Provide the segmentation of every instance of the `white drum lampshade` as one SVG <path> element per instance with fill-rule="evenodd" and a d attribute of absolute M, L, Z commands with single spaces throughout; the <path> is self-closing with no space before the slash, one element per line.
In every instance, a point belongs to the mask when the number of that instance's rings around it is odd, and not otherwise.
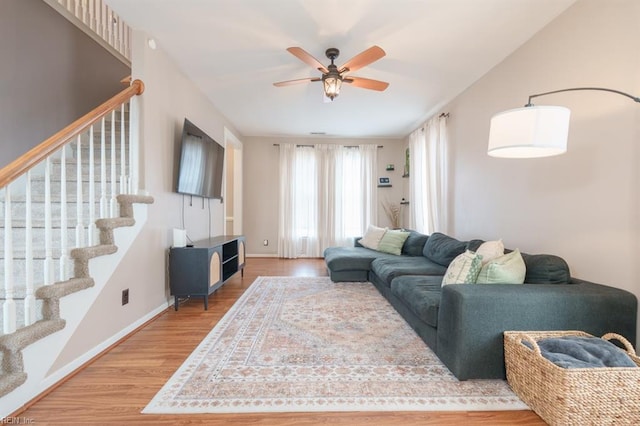
<path fill-rule="evenodd" d="M 564 107 L 556 106 L 530 106 L 509 110 L 494 115 L 491 120 L 488 150 L 488 155 L 495 157 L 510 158 L 525 158 L 544 157 L 562 154 L 566 152 L 570 117 L 570 110 Z"/>

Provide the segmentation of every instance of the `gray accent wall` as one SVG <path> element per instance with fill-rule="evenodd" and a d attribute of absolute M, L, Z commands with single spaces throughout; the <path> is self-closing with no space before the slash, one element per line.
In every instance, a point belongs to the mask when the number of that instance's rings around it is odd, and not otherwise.
<path fill-rule="evenodd" d="M 130 69 L 42 0 L 0 0 L 0 167 L 5 166 L 16 158 L 125 88 L 119 81 L 131 73 Z"/>

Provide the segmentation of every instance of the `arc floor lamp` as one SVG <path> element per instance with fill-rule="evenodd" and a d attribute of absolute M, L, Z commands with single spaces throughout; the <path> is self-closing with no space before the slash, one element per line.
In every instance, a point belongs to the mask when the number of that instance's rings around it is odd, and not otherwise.
<path fill-rule="evenodd" d="M 558 155 L 566 152 L 569 126 L 570 112 L 568 108 L 560 106 L 536 106 L 531 103 L 532 98 L 563 92 L 589 90 L 604 91 L 614 93 L 630 98 L 634 101 L 640 103 L 640 98 L 621 91 L 606 88 L 592 87 L 580 87 L 552 91 L 529 96 L 528 103 L 522 108 L 513 109 L 495 114 L 491 119 L 488 150 L 488 155 L 495 157 L 510 158 L 531 158 Z"/>

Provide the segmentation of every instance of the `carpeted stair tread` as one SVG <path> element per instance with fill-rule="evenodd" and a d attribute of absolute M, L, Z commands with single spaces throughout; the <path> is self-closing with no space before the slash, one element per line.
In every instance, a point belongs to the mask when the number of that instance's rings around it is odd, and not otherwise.
<path fill-rule="evenodd" d="M 27 378 L 27 374 L 23 372 L 19 372 L 15 373 L 6 373 L 0 376 L 0 397 L 4 396 L 21 385 L 26 382 Z"/>
<path fill-rule="evenodd" d="M 86 260 L 100 256 L 112 254 L 117 252 L 117 246 L 110 244 L 101 244 L 101 245 L 72 249 L 70 253 L 71 259 Z"/>
<path fill-rule="evenodd" d="M 6 335 L 0 336 L 0 350 L 4 351 L 14 352 L 22 350 L 27 346 L 51 334 L 64 328 L 66 321 L 60 318 L 58 319 L 42 320 L 30 325 L 19 329 L 12 333 Z"/>
<path fill-rule="evenodd" d="M 120 217 L 133 217 L 133 204 L 151 204 L 154 202 L 154 198 L 150 196 L 146 195 L 128 194 L 123 194 L 116 196 L 120 206 Z"/>
<path fill-rule="evenodd" d="M 100 219 L 96 220 L 96 226 L 101 229 L 113 229 L 121 227 L 133 226 L 135 223 L 135 219 L 128 217 L 121 217 L 117 218 L 110 218 Z"/>
<path fill-rule="evenodd" d="M 39 287 L 36 291 L 36 297 L 40 299 L 60 298 L 68 295 L 94 286 L 94 280 L 91 278 L 72 278 L 68 280 L 55 283 L 51 285 Z"/>

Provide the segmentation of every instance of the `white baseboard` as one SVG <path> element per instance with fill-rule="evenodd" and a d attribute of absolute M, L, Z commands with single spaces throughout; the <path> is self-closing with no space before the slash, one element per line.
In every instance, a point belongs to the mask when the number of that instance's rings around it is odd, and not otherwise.
<path fill-rule="evenodd" d="M 170 306 L 168 300 L 144 316 L 120 331 L 108 339 L 96 346 L 65 366 L 56 371 L 42 381 L 42 388 L 47 389 L 62 380 L 67 376 L 72 373 L 97 356 L 106 349 L 125 337 L 136 329 L 162 312 Z"/>
<path fill-rule="evenodd" d="M 254 258 L 276 258 L 280 257 L 276 254 L 246 254 L 245 257 L 249 258 L 253 257 Z"/>

